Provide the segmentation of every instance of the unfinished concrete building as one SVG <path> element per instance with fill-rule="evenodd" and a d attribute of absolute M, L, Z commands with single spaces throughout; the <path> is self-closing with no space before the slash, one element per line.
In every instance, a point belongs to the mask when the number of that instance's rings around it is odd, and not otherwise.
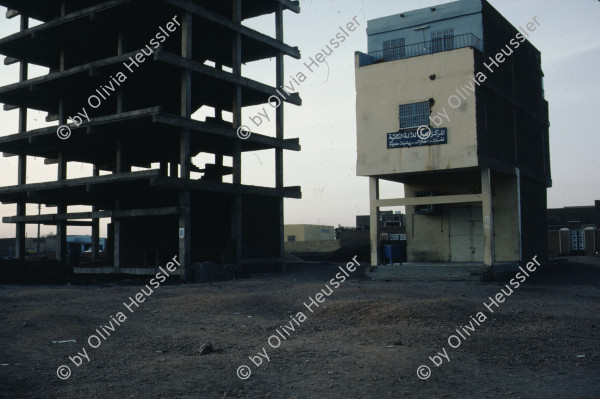
<path fill-rule="evenodd" d="M 284 56 L 300 59 L 299 49 L 283 43 L 283 17 L 285 11 L 300 12 L 299 2 L 286 0 L 107 0 L 0 0 L 8 10 L 6 18 L 20 17 L 20 31 L 0 40 L 0 53 L 6 56 L 5 65 L 20 63 L 19 82 L 0 88 L 0 99 L 6 111 L 19 112 L 19 124 L 15 134 L 0 137 L 0 153 L 18 157 L 18 186 L 0 187 L 0 202 L 17 205 L 17 214 L 2 221 L 16 224 L 16 257 L 25 258 L 25 225 L 30 224 L 57 225 L 57 260 L 67 262 L 66 239 L 68 226 L 89 226 L 92 230 L 94 267 L 76 268 L 79 272 L 154 274 L 155 268 L 178 254 L 180 276 L 189 278 L 192 263 L 205 261 L 264 268 L 283 268 L 283 198 L 301 198 L 300 188 L 283 186 L 283 150 L 300 151 L 299 139 L 284 139 L 284 106 L 276 108 L 276 137 L 256 133 L 239 138 L 243 107 L 265 104 L 284 82 Z M 273 149 L 275 156 L 275 181 L 272 187 L 242 185 L 242 152 Z M 275 87 L 242 76 L 242 64 L 271 58 L 275 60 Z M 31 184 L 27 180 L 27 157 L 40 157 L 59 171 L 55 181 Z M 265 15 L 274 15 L 275 38 L 244 26 L 243 20 Z M 27 125 L 27 109 L 46 111 L 48 121 L 58 122 L 52 127 L 30 130 Z M 108 217 L 108 258 L 98 262 L 99 220 Z M 79 162 L 93 166 L 93 175 L 82 178 L 67 178 L 67 162 Z M 43 204 L 57 209 L 55 215 L 26 215 L 26 204 Z M 192 164 L 192 158 L 200 153 L 213 154 L 215 161 L 201 169 Z M 49 74 L 28 80 L 28 63 L 49 68 Z M 213 107 L 215 116 L 202 121 L 192 119 L 192 114 L 204 106 Z M 69 212 L 68 207 L 79 205 L 91 207 L 89 212 Z M 298 93 L 285 97 L 287 103 L 302 105 Z M 30 18 L 44 22 L 30 28 Z"/>

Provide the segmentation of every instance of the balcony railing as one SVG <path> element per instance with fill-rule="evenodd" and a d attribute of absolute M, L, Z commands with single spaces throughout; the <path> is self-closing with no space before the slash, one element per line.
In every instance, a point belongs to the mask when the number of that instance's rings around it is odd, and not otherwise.
<path fill-rule="evenodd" d="M 373 52 L 367 54 L 359 52 L 359 67 L 402 59 L 414 57 L 462 48 L 473 47 L 481 50 L 481 40 L 472 34 L 465 34 L 456 36 L 450 36 L 442 38 L 436 38 L 429 41 L 408 45 L 400 46 Z"/>

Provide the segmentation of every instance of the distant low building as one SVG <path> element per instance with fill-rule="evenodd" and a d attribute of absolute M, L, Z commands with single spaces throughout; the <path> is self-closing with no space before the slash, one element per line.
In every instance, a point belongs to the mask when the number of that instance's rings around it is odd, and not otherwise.
<path fill-rule="evenodd" d="M 547 210 L 548 242 L 549 253 L 554 256 L 575 255 L 590 255 L 597 254 L 600 247 L 600 232 L 598 229 L 600 226 L 600 200 L 596 200 L 594 206 L 578 206 L 550 209 Z"/>
<path fill-rule="evenodd" d="M 285 242 L 314 241 L 335 240 L 334 231 L 334 227 L 332 226 L 302 224 L 284 225 L 284 238 Z"/>
<path fill-rule="evenodd" d="M 585 229 L 591 227 L 597 230 L 600 225 L 600 200 L 596 200 L 595 205 L 587 206 L 577 206 L 549 209 L 547 211 L 547 224 L 549 230 L 560 230 L 561 228 L 576 229 Z"/>

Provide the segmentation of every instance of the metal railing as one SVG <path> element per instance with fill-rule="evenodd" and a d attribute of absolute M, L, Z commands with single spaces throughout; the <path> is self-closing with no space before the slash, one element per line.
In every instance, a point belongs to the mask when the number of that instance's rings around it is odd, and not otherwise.
<path fill-rule="evenodd" d="M 414 57 L 462 48 L 471 47 L 481 49 L 481 40 L 472 34 L 465 34 L 461 35 L 441 38 L 436 38 L 429 41 L 408 45 L 400 46 L 368 53 L 359 53 L 359 67 L 402 59 Z"/>

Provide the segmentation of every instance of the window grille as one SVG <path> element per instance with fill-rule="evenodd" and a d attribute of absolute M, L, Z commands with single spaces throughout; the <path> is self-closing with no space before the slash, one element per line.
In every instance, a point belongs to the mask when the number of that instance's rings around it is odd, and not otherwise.
<path fill-rule="evenodd" d="M 429 101 L 422 102 L 402 105 L 399 106 L 399 115 L 400 129 L 413 128 L 421 126 L 429 126 L 430 106 Z"/>
<path fill-rule="evenodd" d="M 392 40 L 383 42 L 383 55 L 385 60 L 388 61 L 400 59 L 405 57 L 405 38 Z"/>

